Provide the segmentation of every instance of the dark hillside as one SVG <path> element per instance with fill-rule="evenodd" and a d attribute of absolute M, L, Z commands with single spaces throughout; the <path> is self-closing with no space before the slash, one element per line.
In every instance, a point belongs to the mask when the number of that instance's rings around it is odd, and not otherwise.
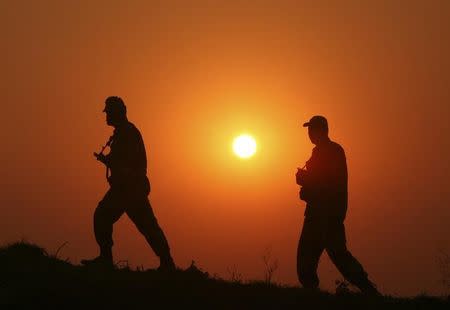
<path fill-rule="evenodd" d="M 134 271 L 127 268 L 121 268 L 114 270 L 99 270 L 73 265 L 47 254 L 45 250 L 35 245 L 21 242 L 0 248 L 0 309 L 16 308 L 33 309 L 39 308 L 80 309 L 100 309 L 121 308 L 125 309 L 182 307 L 186 308 L 231 309 L 280 309 L 285 308 L 302 309 L 450 309 L 449 301 L 423 296 L 412 299 L 388 297 L 378 298 L 365 297 L 359 294 L 334 295 L 323 292 L 318 293 L 308 292 L 300 288 L 269 285 L 257 282 L 244 284 L 216 279 L 194 267 L 168 274 L 154 270 Z"/>

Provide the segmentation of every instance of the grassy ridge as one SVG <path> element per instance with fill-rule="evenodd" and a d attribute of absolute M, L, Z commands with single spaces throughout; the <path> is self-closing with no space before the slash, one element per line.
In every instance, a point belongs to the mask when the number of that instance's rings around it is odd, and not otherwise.
<path fill-rule="evenodd" d="M 423 296 L 412 299 L 387 297 L 379 298 L 369 298 L 359 294 L 335 295 L 323 292 L 309 292 L 300 288 L 270 285 L 260 282 L 246 283 L 230 282 L 211 277 L 194 266 L 171 273 L 165 273 L 154 270 L 136 271 L 125 268 L 114 270 L 101 270 L 77 266 L 48 254 L 44 249 L 32 244 L 21 242 L 0 248 L 0 308 L 30 308 L 91 309 L 96 307 L 100 309 L 170 308 L 246 309 L 281 309 L 285 308 L 326 309 L 450 309 L 450 302 L 435 298 Z"/>

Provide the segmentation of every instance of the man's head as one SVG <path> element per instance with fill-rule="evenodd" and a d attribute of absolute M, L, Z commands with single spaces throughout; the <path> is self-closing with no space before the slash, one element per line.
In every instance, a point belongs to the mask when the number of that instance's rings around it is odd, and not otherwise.
<path fill-rule="evenodd" d="M 325 117 L 317 115 L 312 117 L 309 121 L 309 122 L 303 124 L 303 127 L 308 127 L 308 134 L 310 139 L 312 143 L 316 145 L 320 144 L 320 143 L 328 140 L 328 123 Z"/>
<path fill-rule="evenodd" d="M 123 101 L 120 97 L 114 96 L 109 96 L 105 101 L 105 107 L 103 111 L 104 112 L 106 113 L 106 121 L 108 125 L 115 127 L 119 125 L 124 122 L 127 118 L 126 117 L 126 107 Z"/>

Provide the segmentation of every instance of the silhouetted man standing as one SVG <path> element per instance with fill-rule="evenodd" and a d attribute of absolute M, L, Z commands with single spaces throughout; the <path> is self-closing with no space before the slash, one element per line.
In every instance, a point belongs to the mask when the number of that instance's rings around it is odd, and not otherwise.
<path fill-rule="evenodd" d="M 160 269 L 169 270 L 175 269 L 175 265 L 171 256 L 168 243 L 155 217 L 148 199 L 150 191 L 150 185 L 147 176 L 147 165 L 146 152 L 142 137 L 139 131 L 127 118 L 125 105 L 120 97 L 108 97 L 105 102 L 106 121 L 108 125 L 115 127 L 114 132 L 107 144 L 112 149 L 108 155 L 94 153 L 97 159 L 107 166 L 107 176 L 110 188 L 98 205 L 94 214 L 94 229 L 96 240 L 100 248 L 100 255 L 92 260 L 81 260 L 84 265 L 99 265 L 113 266 L 112 248 L 113 244 L 112 236 L 114 224 L 125 212 L 143 235 L 160 260 Z"/>
<path fill-rule="evenodd" d="M 315 116 L 302 126 L 308 127 L 308 134 L 311 141 L 315 145 L 311 157 L 307 162 L 304 168 L 298 170 L 296 176 L 297 184 L 301 185 L 300 198 L 306 202 L 306 207 L 303 227 L 298 247 L 297 260 L 297 272 L 300 283 L 306 288 L 316 289 L 320 283 L 317 274 L 318 262 L 323 251 L 326 250 L 333 263 L 347 280 L 358 287 L 363 293 L 379 295 L 379 293 L 368 277 L 362 266 L 351 254 L 347 249 L 344 222 L 347 209 L 347 169 L 345 153 L 342 147 L 328 138 L 328 122 L 323 116 Z"/>

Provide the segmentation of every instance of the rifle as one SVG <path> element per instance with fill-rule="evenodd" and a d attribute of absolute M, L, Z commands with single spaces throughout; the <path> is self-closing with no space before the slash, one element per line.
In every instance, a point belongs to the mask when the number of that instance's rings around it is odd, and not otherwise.
<path fill-rule="evenodd" d="M 106 178 L 109 183 L 110 175 L 109 177 L 110 168 L 108 164 L 100 158 L 104 157 L 103 158 L 105 157 L 103 153 L 107 147 L 110 147 L 113 141 L 114 137 L 115 136 L 111 136 L 108 140 L 104 146 L 102 146 L 101 151 L 98 153 L 94 152 L 94 156 L 97 157 L 95 158 L 105 164 L 106 168 Z"/>

